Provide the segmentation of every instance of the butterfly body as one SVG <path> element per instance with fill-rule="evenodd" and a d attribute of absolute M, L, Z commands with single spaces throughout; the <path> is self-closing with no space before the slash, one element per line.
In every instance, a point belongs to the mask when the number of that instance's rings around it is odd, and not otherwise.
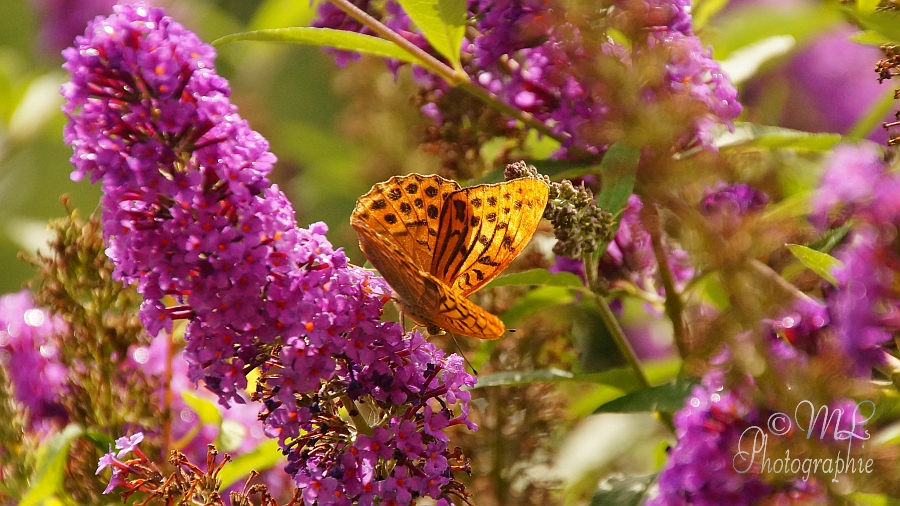
<path fill-rule="evenodd" d="M 429 328 L 437 327 L 455 333 L 483 339 L 497 339 L 505 333 L 505 327 L 498 318 L 466 298 L 502 272 L 528 242 L 539 224 L 548 196 L 548 187 L 543 181 L 530 178 L 518 179 L 499 184 L 479 185 L 462 189 L 454 182 L 435 175 L 396 176 L 385 182 L 376 184 L 368 193 L 359 198 L 350 222 L 358 234 L 362 251 L 393 289 L 398 305 L 413 321 Z"/>

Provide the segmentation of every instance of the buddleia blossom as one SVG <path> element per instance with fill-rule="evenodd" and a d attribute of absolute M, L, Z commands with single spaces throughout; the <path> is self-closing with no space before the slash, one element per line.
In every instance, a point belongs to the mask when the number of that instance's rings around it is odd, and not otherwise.
<path fill-rule="evenodd" d="M 574 147 L 593 153 L 602 153 L 611 141 L 596 134 L 604 121 L 618 121 L 623 114 L 609 90 L 615 83 L 589 83 L 598 75 L 582 75 L 585 67 L 598 56 L 587 47 L 582 30 L 563 15 L 564 7 L 554 2 L 527 0 L 492 2 L 473 0 L 466 3 L 471 23 L 462 47 L 464 67 L 470 78 L 508 104 L 532 115 L 538 120 L 547 124 L 562 138 L 564 148 Z M 691 29 L 690 3 L 682 0 L 644 1 L 619 0 L 610 11 L 598 12 L 595 20 L 634 38 L 631 49 L 608 41 L 595 51 L 629 66 L 645 59 L 645 53 L 666 54 L 665 85 L 642 90 L 641 95 L 647 100 L 662 99 L 676 95 L 702 106 L 707 111 L 698 115 L 690 133 L 706 148 L 712 148 L 711 126 L 721 123 L 729 124 L 741 112 L 736 90 Z M 459 103 L 449 86 L 434 76 L 415 71 L 420 83 L 428 92 L 422 111 L 440 125 L 457 114 L 452 109 Z M 403 37 L 437 56 L 419 33 L 411 30 L 396 2 L 386 2 L 383 11 L 367 0 L 359 0 L 353 3 L 398 31 Z M 316 26 L 370 33 L 368 29 L 327 3 L 320 8 Z"/>
<path fill-rule="evenodd" d="M 64 366 L 58 361 L 58 351 L 51 337 L 53 333 L 61 329 L 61 323 L 53 319 L 43 310 L 36 307 L 29 293 L 24 291 L 0 297 L 0 363 L 6 370 L 12 384 L 16 400 L 28 409 L 29 420 L 36 428 L 43 427 L 48 428 L 56 423 L 64 423 L 68 420 L 65 411 L 59 400 L 61 388 L 66 372 Z"/>
<path fill-rule="evenodd" d="M 734 461 L 741 435 L 749 426 L 758 425 L 760 417 L 753 403 L 748 401 L 742 392 L 724 389 L 724 377 L 718 371 L 705 376 L 702 385 L 695 386 L 686 401 L 683 409 L 676 413 L 674 420 L 677 443 L 671 451 L 666 465 L 659 477 L 659 495 L 649 501 L 648 506 L 679 506 L 683 505 L 708 506 L 725 504 L 734 505 L 752 505 L 767 495 L 772 488 L 758 476 L 758 470 L 739 473 L 735 468 Z"/>
<path fill-rule="evenodd" d="M 813 221 L 822 226 L 842 224 L 852 218 L 852 226 L 843 244 L 833 254 L 843 263 L 832 271 L 839 282 L 836 289 L 830 292 L 828 303 L 835 327 L 837 339 L 855 374 L 865 376 L 871 374 L 872 367 L 882 364 L 885 358 L 881 346 L 890 341 L 894 332 L 900 329 L 896 309 L 900 303 L 900 293 L 895 285 L 893 272 L 900 258 L 896 253 L 895 238 L 900 222 L 900 178 L 888 171 L 877 148 L 866 145 L 838 147 L 827 162 L 821 185 L 815 196 Z"/>
<path fill-rule="evenodd" d="M 104 231 L 117 277 L 137 284 L 144 297 L 140 315 L 149 332 L 170 331 L 174 319 L 187 319 L 185 356 L 191 381 L 201 381 L 225 404 L 244 402 L 248 372 L 263 367 L 254 398 L 264 404 L 260 415 L 270 436 L 278 438 L 307 504 L 347 504 L 369 500 L 375 493 L 433 497 L 440 502 L 449 496 L 465 496 L 461 485 L 453 479 L 452 464 L 465 471 L 464 459 L 450 450 L 444 429 L 455 424 L 475 428 L 466 415 L 469 394 L 460 389 L 475 384 L 457 356 L 443 354 L 416 334 L 405 336 L 399 324 L 379 321 L 389 288 L 369 271 L 349 264 L 343 251 L 334 249 L 325 236 L 328 227 L 320 223 L 297 229 L 292 208 L 283 193 L 265 178 L 275 160 L 262 136 L 251 130 L 228 99 L 229 84 L 213 70 L 214 50 L 157 8 L 118 6 L 112 16 L 95 20 L 65 55 L 72 80 L 63 86 L 68 120 L 64 137 L 74 148 L 75 179 L 88 175 L 103 184 Z M 375 422 L 360 416 L 357 402 L 374 410 Z M 176 303 L 164 306 L 164 295 Z"/>
<path fill-rule="evenodd" d="M 599 267 L 601 275 L 612 283 L 621 282 L 629 282 L 644 290 L 662 292 L 662 285 L 659 277 L 658 264 L 652 246 L 652 238 L 642 222 L 641 213 L 644 204 L 637 195 L 631 195 L 621 217 L 619 227 L 615 237 L 600 260 Z M 680 284 L 692 277 L 694 271 L 686 252 L 673 245 L 665 244 L 666 257 L 676 282 Z"/>

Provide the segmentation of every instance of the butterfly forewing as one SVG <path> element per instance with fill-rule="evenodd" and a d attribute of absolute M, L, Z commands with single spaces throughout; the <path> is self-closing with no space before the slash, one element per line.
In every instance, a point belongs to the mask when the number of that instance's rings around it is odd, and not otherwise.
<path fill-rule="evenodd" d="M 456 191 L 448 195 L 443 205 L 435 252 L 430 272 L 464 296 L 471 294 L 500 274 L 520 252 L 531 238 L 540 222 L 548 197 L 548 186 L 538 179 L 522 178 L 498 184 L 473 186 Z"/>
<path fill-rule="evenodd" d="M 393 244 L 405 255 L 412 264 L 424 268 L 431 264 L 437 236 L 440 211 L 446 196 L 460 188 L 456 182 L 435 175 L 429 176 L 412 174 L 405 176 L 395 176 L 385 182 L 374 185 L 370 191 L 358 199 L 356 207 L 351 217 L 351 224 L 358 232 L 361 227 L 367 229 L 372 236 Z"/>

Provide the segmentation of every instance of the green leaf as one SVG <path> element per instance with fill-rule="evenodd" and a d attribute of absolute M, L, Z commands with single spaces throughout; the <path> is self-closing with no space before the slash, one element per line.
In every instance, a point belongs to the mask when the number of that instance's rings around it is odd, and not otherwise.
<path fill-rule="evenodd" d="M 593 373 L 574 373 L 558 369 L 548 369 L 525 371 L 504 371 L 479 377 L 475 388 L 480 388 L 500 386 L 514 386 L 534 383 L 551 382 L 582 382 L 608 386 L 627 391 L 635 389 L 640 384 L 637 376 L 630 368 L 616 368 L 605 371 Z"/>
<path fill-rule="evenodd" d="M 26 493 L 19 504 L 21 506 L 34 506 L 42 503 L 62 489 L 65 468 L 70 448 L 73 441 L 85 434 L 84 427 L 74 424 L 70 424 L 43 447 L 38 459 L 35 476 L 32 487 Z"/>
<path fill-rule="evenodd" d="M 636 173 L 641 153 L 636 149 L 620 143 L 611 146 L 605 154 L 600 166 L 600 172 L 602 180 L 602 187 L 597 199 L 599 207 L 607 210 L 616 215 L 626 207 L 628 199 L 633 192 Z"/>
<path fill-rule="evenodd" d="M 181 391 L 181 397 L 185 404 L 191 408 L 198 416 L 202 424 L 208 424 L 220 427 L 222 423 L 222 415 L 216 403 L 191 392 L 187 390 Z"/>
<path fill-rule="evenodd" d="M 513 326 L 519 321 L 528 316 L 553 307 L 558 306 L 571 304 L 575 299 L 574 295 L 570 289 L 566 287 L 552 286 L 544 286 L 531 291 L 519 298 L 511 308 L 499 316 L 508 329 Z"/>
<path fill-rule="evenodd" d="M 828 230 L 821 236 L 807 245 L 812 249 L 824 253 L 829 253 L 836 245 L 840 243 L 849 231 L 853 223 L 846 223 L 840 227 Z"/>
<path fill-rule="evenodd" d="M 579 288 L 583 288 L 583 283 L 577 275 L 567 272 L 552 273 L 545 269 L 538 268 L 520 272 L 500 276 L 487 284 L 486 287 L 510 286 L 557 286 Z"/>
<path fill-rule="evenodd" d="M 697 382 L 694 378 L 681 377 L 672 382 L 657 386 L 633 392 L 600 406 L 594 413 L 622 413 L 645 412 L 673 412 L 682 408 L 686 397 Z"/>
<path fill-rule="evenodd" d="M 861 14 L 858 19 L 862 23 L 863 27 L 875 31 L 888 39 L 894 44 L 900 44 L 900 14 L 895 11 L 884 10 L 868 14 Z"/>
<path fill-rule="evenodd" d="M 864 13 L 871 13 L 875 11 L 878 6 L 881 2 L 881 0 L 858 0 L 855 2 L 858 11 Z"/>
<path fill-rule="evenodd" d="M 399 46 L 389 41 L 376 37 L 348 31 L 325 28 L 295 27 L 289 28 L 267 29 L 231 34 L 213 41 L 212 45 L 219 45 L 239 41 L 272 41 L 332 47 L 338 49 L 352 51 L 419 64 L 419 60 Z"/>
<path fill-rule="evenodd" d="M 884 44 L 892 44 L 893 42 L 887 37 L 874 30 L 865 30 L 851 34 L 848 38 L 850 40 L 861 44 L 874 46 L 878 47 Z"/>
<path fill-rule="evenodd" d="M 545 370 L 519 371 L 506 371 L 480 376 L 474 388 L 481 388 L 499 386 L 515 386 L 534 383 L 545 382 L 572 381 L 577 377 L 572 373 L 567 371 L 556 369 L 547 369 Z"/>
<path fill-rule="evenodd" d="M 833 285 L 837 285 L 837 281 L 831 273 L 831 271 L 834 267 L 843 265 L 841 261 L 825 253 L 820 252 L 802 245 L 792 244 L 785 245 L 799 261 L 808 268 Z"/>
<path fill-rule="evenodd" d="M 795 47 L 796 43 L 795 39 L 788 35 L 775 35 L 770 37 L 760 40 L 732 52 L 727 59 L 721 62 L 721 67 L 735 85 L 740 84 L 755 76 L 764 64 L 787 54 Z"/>
<path fill-rule="evenodd" d="M 277 440 L 270 439 L 264 441 L 252 451 L 236 457 L 222 469 L 218 476 L 221 481 L 221 485 L 220 490 L 223 490 L 239 481 L 245 479 L 251 470 L 255 470 L 261 472 L 274 466 L 285 460 L 285 457 L 279 449 Z"/>
<path fill-rule="evenodd" d="M 734 132 L 729 132 L 725 127 L 721 127 L 716 136 L 716 146 L 723 150 L 748 149 L 765 150 L 788 149 L 800 152 L 826 152 L 841 141 L 841 135 L 828 133 L 822 134 L 816 134 L 779 127 L 775 127 L 740 122 L 735 123 Z"/>
<path fill-rule="evenodd" d="M 837 9 L 824 4 L 812 4 L 782 10 L 773 16 L 771 8 L 764 6 L 752 6 L 730 10 L 717 18 L 716 23 L 715 38 L 704 42 L 712 42 L 714 49 L 714 55 L 718 60 L 727 59 L 731 53 L 759 41 L 775 36 L 791 36 L 798 46 L 844 21 Z"/>
<path fill-rule="evenodd" d="M 461 69 L 460 58 L 461 43 L 464 35 L 466 18 L 466 4 L 464 0 L 398 0 L 401 5 L 410 18 L 421 31 L 430 44 L 442 55 L 447 58 L 455 69 Z"/>
<path fill-rule="evenodd" d="M 605 479 L 598 485 L 598 489 L 594 494 L 589 506 L 639 506 L 641 503 L 648 489 L 656 478 L 656 474 L 645 476 L 629 476 L 620 474 L 616 474 Z"/>

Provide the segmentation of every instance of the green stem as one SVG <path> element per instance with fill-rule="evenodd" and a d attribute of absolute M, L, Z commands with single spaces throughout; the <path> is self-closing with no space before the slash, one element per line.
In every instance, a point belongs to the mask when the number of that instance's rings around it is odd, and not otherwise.
<path fill-rule="evenodd" d="M 684 358 L 688 356 L 689 350 L 686 328 L 683 317 L 684 305 L 679 292 L 675 286 L 675 279 L 669 265 L 662 239 L 659 215 L 656 206 L 649 202 L 642 208 L 642 221 L 651 238 L 652 247 L 657 263 L 665 294 L 665 300 L 664 305 L 666 314 L 673 326 L 673 338 L 680 356 Z"/>
<path fill-rule="evenodd" d="M 473 82 L 463 70 L 455 70 L 409 41 L 347 0 L 330 0 L 338 7 L 356 20 L 371 29 L 379 36 L 396 44 L 419 60 L 421 66 L 439 76 L 452 86 L 460 88 L 476 97 L 498 111 L 502 112 L 549 137 L 561 142 L 566 141 L 566 136 L 557 133 L 548 125 L 538 120 L 532 115 L 508 104 L 492 93 Z"/>
<path fill-rule="evenodd" d="M 624 332 L 605 298 L 594 290 L 598 276 L 597 268 L 599 259 L 592 255 L 584 261 L 585 274 L 587 283 L 602 318 L 615 343 L 631 369 L 633 370 L 642 388 L 650 388 L 651 385 L 630 343 L 625 336 Z M 674 432 L 674 422 L 671 414 L 662 412 L 655 412 L 661 422 Z"/>

